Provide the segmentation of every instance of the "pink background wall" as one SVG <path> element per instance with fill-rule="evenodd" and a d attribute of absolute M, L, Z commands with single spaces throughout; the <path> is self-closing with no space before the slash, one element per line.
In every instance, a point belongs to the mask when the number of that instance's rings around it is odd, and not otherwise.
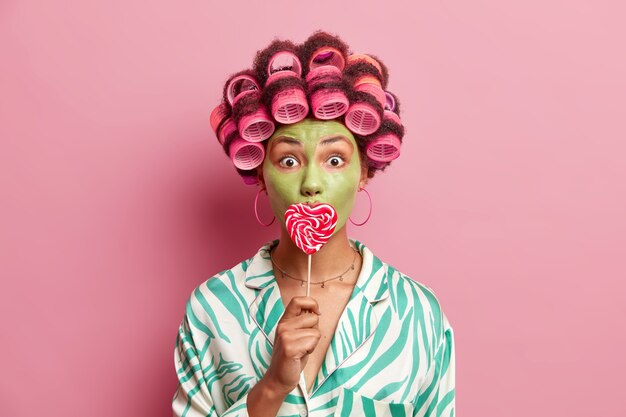
<path fill-rule="evenodd" d="M 407 133 L 401 158 L 370 184 L 375 210 L 370 224 L 349 233 L 369 245 L 378 256 L 435 290 L 457 334 L 457 413 L 461 416 L 624 416 L 625 335 L 626 175 L 626 70 L 624 8 L 618 1 L 530 1 L 344 2 L 249 2 L 85 1 L 45 2 L 5 0 L 0 4 L 1 272 L 0 416 L 168 416 L 176 383 L 172 348 L 190 290 L 213 274 L 249 256 L 278 230 L 256 226 L 252 211 L 254 188 L 244 186 L 210 132 L 208 116 L 228 75 L 250 65 L 254 54 L 276 35 L 301 42 L 317 27 L 337 33 L 356 51 L 379 55 L 390 68 L 390 89 L 400 96 Z"/>

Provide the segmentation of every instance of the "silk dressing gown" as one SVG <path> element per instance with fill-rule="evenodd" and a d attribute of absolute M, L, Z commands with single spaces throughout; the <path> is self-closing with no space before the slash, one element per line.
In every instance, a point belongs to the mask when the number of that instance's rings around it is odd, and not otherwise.
<path fill-rule="evenodd" d="M 455 362 L 453 330 L 434 292 L 423 284 L 409 278 L 379 259 L 361 242 L 351 241 L 363 256 L 362 267 L 351 296 L 342 314 L 320 370 L 309 394 L 302 371 L 299 385 L 288 394 L 277 414 L 281 417 L 396 416 L 455 417 Z M 197 417 L 201 416 L 240 417 L 248 416 L 246 404 L 248 391 L 262 378 L 270 364 L 277 325 L 285 309 L 274 275 L 268 251 L 276 241 L 266 244 L 251 258 L 210 278 L 192 291 L 176 338 L 174 360 L 179 383 L 172 400 L 174 417 Z"/>

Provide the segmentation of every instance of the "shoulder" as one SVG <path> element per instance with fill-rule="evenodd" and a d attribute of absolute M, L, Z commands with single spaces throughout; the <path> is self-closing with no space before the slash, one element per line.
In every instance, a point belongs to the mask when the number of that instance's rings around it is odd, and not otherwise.
<path fill-rule="evenodd" d="M 388 283 L 390 291 L 396 288 L 397 296 L 407 298 L 421 305 L 433 314 L 440 315 L 442 312 L 442 305 L 434 290 L 421 281 L 409 277 L 389 264 L 385 264 L 387 271 Z"/>
<path fill-rule="evenodd" d="M 444 316 L 442 305 L 434 290 L 422 282 L 411 278 L 397 269 L 389 263 L 376 256 L 373 251 L 361 242 L 354 240 L 355 245 L 361 251 L 365 264 L 369 266 L 372 276 L 376 279 L 370 279 L 367 284 L 375 288 L 368 291 L 378 294 L 388 291 L 391 305 L 401 321 L 409 315 L 420 321 L 429 321 L 440 331 L 444 321 Z"/>
<path fill-rule="evenodd" d="M 389 264 L 382 262 L 387 271 L 387 280 L 391 301 L 395 308 L 401 320 L 412 319 L 429 329 L 430 336 L 432 336 L 432 342 L 436 345 L 444 334 L 451 326 L 444 312 L 442 303 L 433 289 L 421 281 L 411 278 Z"/>
<path fill-rule="evenodd" d="M 187 313 L 194 314 L 206 322 L 216 323 L 218 318 L 220 322 L 230 323 L 235 320 L 242 327 L 247 325 L 248 307 L 256 295 L 255 289 L 263 288 L 271 282 L 273 275 L 272 265 L 267 251 L 277 241 L 271 241 L 266 243 L 253 255 L 230 268 L 222 271 L 210 277 L 193 289 L 187 301 Z"/>
<path fill-rule="evenodd" d="M 218 318 L 223 322 L 225 319 L 225 314 L 231 315 L 242 316 L 246 306 L 247 306 L 245 286 L 246 270 L 253 258 L 249 258 L 228 269 L 219 272 L 210 277 L 193 289 L 187 299 L 186 306 L 186 312 L 187 316 L 205 324 L 215 323 Z"/>

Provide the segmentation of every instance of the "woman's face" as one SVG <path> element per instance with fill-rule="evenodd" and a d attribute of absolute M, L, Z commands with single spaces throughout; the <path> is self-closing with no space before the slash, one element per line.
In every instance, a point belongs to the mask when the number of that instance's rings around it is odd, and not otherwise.
<path fill-rule="evenodd" d="M 265 185 L 274 214 L 284 227 L 284 213 L 291 204 L 300 203 L 326 203 L 332 205 L 337 211 L 338 219 L 336 230 L 340 230 L 344 225 L 352 210 L 358 189 L 365 184 L 367 171 L 362 169 L 357 144 L 352 134 L 342 123 L 335 121 L 325 121 L 307 118 L 300 122 L 279 127 L 269 140 L 263 165 L 261 180 Z"/>

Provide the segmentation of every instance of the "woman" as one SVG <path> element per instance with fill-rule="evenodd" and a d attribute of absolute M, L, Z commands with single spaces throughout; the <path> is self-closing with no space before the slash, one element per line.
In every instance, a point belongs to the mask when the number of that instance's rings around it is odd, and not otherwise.
<path fill-rule="evenodd" d="M 273 212 L 281 227 L 280 238 L 263 246 L 255 256 L 226 271 L 221 272 L 196 288 L 189 298 L 176 342 L 175 359 L 179 385 L 173 399 L 174 416 L 455 416 L 453 331 L 433 291 L 382 262 L 363 244 L 348 238 L 346 226 L 358 191 L 364 191 L 367 180 L 397 157 L 403 130 L 399 122 L 396 98 L 387 92 L 385 105 L 379 99 L 376 89 L 360 88 L 364 79 L 380 89 L 386 87 L 387 71 L 379 60 L 371 56 L 352 59 L 340 38 L 318 31 L 299 47 L 287 41 L 276 41 L 256 55 L 255 70 L 232 75 L 227 84 L 215 128 L 217 136 L 247 184 L 256 184 L 268 195 Z M 308 205 L 329 204 L 337 211 L 337 226 L 325 245 L 314 254 L 309 293 L 307 297 L 307 255 L 295 245 L 285 225 L 285 212 L 290 205 L 299 203 Z M 280 57 L 280 72 L 291 72 L 272 80 L 272 62 Z M 294 93 L 285 101 L 286 91 L 305 93 L 306 103 Z M 334 78 L 339 72 L 322 67 L 331 65 L 340 69 L 341 78 Z"/>

